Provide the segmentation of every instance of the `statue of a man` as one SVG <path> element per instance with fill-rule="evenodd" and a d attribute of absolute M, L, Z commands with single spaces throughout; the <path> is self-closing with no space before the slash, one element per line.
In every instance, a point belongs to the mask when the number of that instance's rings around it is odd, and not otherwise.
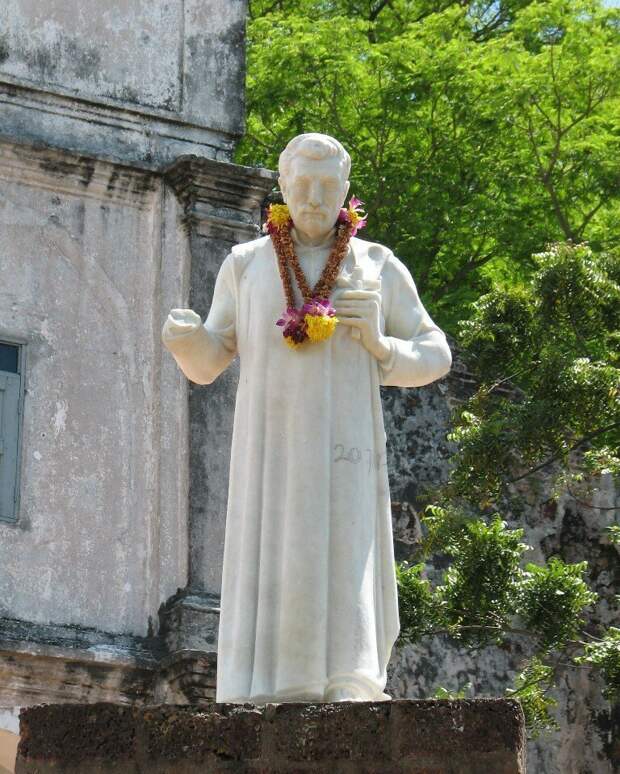
<path fill-rule="evenodd" d="M 311 133 L 293 138 L 279 157 L 279 183 L 291 219 L 279 231 L 274 220 L 270 234 L 233 248 L 220 267 L 206 321 L 190 309 L 173 309 L 164 324 L 162 339 L 187 377 L 196 384 L 210 384 L 238 354 L 240 365 L 232 442 L 219 631 L 216 701 L 247 702 L 386 700 L 386 667 L 399 627 L 385 435 L 379 386 L 422 387 L 448 373 L 453 359 L 444 334 L 424 309 L 408 269 L 387 247 L 351 236 L 359 219 L 354 203 L 348 211 L 342 207 L 349 188 L 350 157 L 339 141 L 326 135 Z M 313 341 L 306 336 L 302 308 L 320 316 Z M 312 287 L 319 287 L 323 305 L 303 306 Z M 292 251 L 301 274 L 285 264 Z M 326 281 L 320 279 L 331 260 Z"/>

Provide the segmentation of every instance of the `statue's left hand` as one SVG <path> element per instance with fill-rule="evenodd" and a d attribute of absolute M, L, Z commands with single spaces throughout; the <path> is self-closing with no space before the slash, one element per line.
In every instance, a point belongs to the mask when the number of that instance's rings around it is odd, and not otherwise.
<path fill-rule="evenodd" d="M 379 291 L 356 289 L 342 291 L 334 300 L 336 315 L 340 323 L 358 328 L 362 345 L 375 357 L 380 361 L 387 359 L 390 353 L 390 348 L 385 336 L 381 333 L 380 324 L 381 295 Z"/>

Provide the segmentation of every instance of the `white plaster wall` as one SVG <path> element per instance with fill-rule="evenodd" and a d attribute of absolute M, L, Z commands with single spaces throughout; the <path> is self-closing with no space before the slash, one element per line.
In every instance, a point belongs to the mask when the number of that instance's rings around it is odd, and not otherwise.
<path fill-rule="evenodd" d="M 19 519 L 16 525 L 0 525 L 0 615 L 44 623 L 78 624 L 114 632 L 144 635 L 161 602 L 185 583 L 187 555 L 185 518 L 187 485 L 186 412 L 182 382 L 162 356 L 160 338 L 163 308 L 180 296 L 185 274 L 182 255 L 175 271 L 181 237 L 176 228 L 176 206 L 156 178 L 101 162 L 57 162 L 48 154 L 0 144 L 0 336 L 27 338 Z M 173 469 L 160 467 L 161 445 L 175 462 Z"/>
<path fill-rule="evenodd" d="M 182 26 L 182 4 L 161 0 L 82 0 L 78 3 L 65 0 L 48 0 L 44 3 L 33 0 L 5 0 L 0 11 L 4 33 L 4 44 L 9 55 L 3 67 L 4 71 L 19 78 L 40 81 L 49 86 L 71 87 L 82 95 L 99 95 L 139 102 L 150 106 L 170 109 L 178 106 L 180 95 L 178 75 L 178 40 Z"/>
<path fill-rule="evenodd" d="M 244 32 L 247 0 L 81 0 L 4 0 L 0 5 L 0 83 L 5 77 L 52 92 L 104 102 L 108 101 L 137 110 L 154 110 L 185 118 L 198 126 L 239 134 L 243 126 Z"/>

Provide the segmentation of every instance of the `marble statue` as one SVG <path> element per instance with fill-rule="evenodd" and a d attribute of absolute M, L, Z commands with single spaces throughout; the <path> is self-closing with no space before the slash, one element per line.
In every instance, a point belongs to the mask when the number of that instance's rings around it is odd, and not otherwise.
<path fill-rule="evenodd" d="M 386 247 L 351 235 L 330 296 L 337 321 L 332 335 L 323 341 L 287 346 L 277 321 L 286 305 L 274 240 L 268 235 L 234 246 L 220 267 L 206 321 L 191 309 L 173 308 L 164 324 L 161 339 L 189 380 L 208 386 L 238 355 L 240 364 L 232 441 L 219 629 L 216 702 L 355 701 L 388 700 L 386 669 L 399 628 L 385 434 L 379 386 L 418 387 L 439 379 L 451 369 L 452 356 L 444 334 L 423 307 L 409 269 Z M 289 231 L 298 261 L 310 286 L 319 280 L 337 237 L 339 215 L 349 189 L 350 156 L 333 137 L 314 133 L 293 138 L 279 157 L 279 184 L 292 221 Z M 297 287 L 298 304 L 304 303 Z"/>

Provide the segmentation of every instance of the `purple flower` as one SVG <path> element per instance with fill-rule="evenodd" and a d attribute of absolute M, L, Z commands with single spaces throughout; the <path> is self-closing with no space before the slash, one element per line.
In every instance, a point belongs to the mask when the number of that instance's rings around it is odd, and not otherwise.
<path fill-rule="evenodd" d="M 283 336 L 291 339 L 296 342 L 301 343 L 307 337 L 306 326 L 302 310 L 292 307 L 287 308 L 282 317 L 277 320 L 276 325 L 283 327 Z"/>
<path fill-rule="evenodd" d="M 355 236 L 358 231 L 362 228 L 366 226 L 367 222 L 367 216 L 364 216 L 364 218 L 358 220 L 354 225 L 351 234 L 353 236 Z"/>
<path fill-rule="evenodd" d="M 351 232 L 351 236 L 355 236 L 358 230 L 367 225 L 367 216 L 360 209 L 364 203 L 359 199 L 354 196 L 349 201 L 349 205 L 348 209 L 342 208 L 339 213 L 338 220 L 339 223 L 350 223 L 352 227 Z"/>
<path fill-rule="evenodd" d="M 282 317 L 277 320 L 276 324 L 279 326 L 286 326 L 297 323 L 302 319 L 300 314 L 300 310 L 294 307 L 290 307 L 283 313 Z"/>
<path fill-rule="evenodd" d="M 328 299 L 318 298 L 313 298 L 311 301 L 304 304 L 301 310 L 302 317 L 306 314 L 318 316 L 335 316 L 335 310 Z"/>

